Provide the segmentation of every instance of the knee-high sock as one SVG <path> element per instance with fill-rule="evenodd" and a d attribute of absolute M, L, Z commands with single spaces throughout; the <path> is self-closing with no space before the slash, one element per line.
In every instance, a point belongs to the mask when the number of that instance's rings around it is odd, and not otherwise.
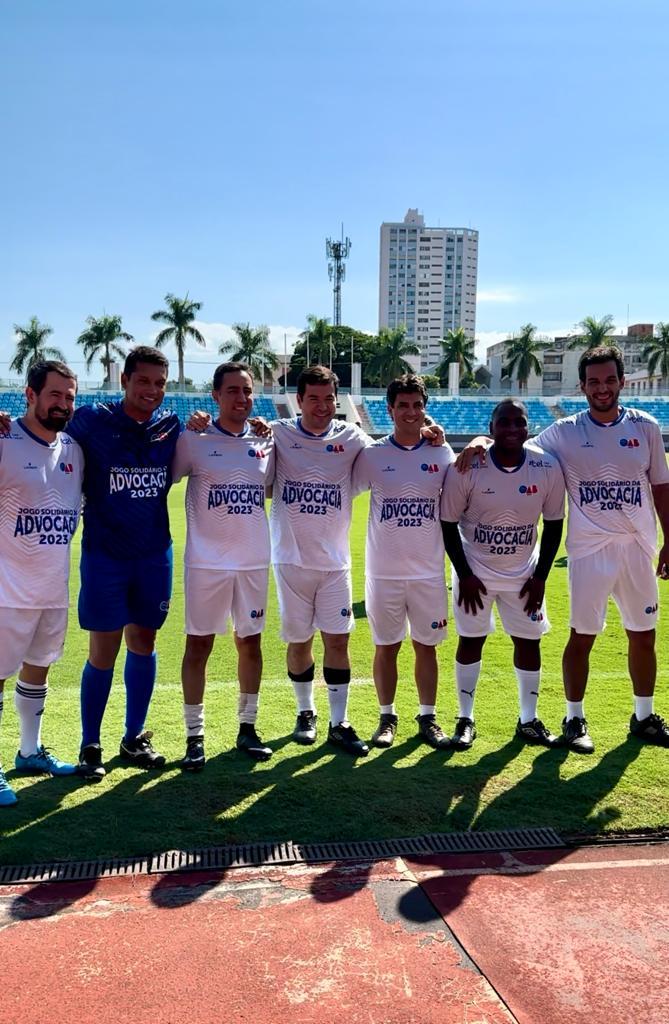
<path fill-rule="evenodd" d="M 100 744 L 100 737 L 101 725 L 111 689 L 114 669 L 98 670 L 87 661 L 82 672 L 81 693 L 82 746 L 94 743 Z"/>
<path fill-rule="evenodd" d="M 37 752 L 41 746 L 41 726 L 48 688 L 47 683 L 35 684 L 28 683 L 18 678 L 15 691 L 15 705 L 20 724 L 20 752 L 22 756 L 26 757 Z"/>
<path fill-rule="evenodd" d="M 533 720 L 537 715 L 537 706 L 541 675 L 541 670 L 525 670 L 515 667 L 518 684 L 520 721 L 524 724 Z"/>
<path fill-rule="evenodd" d="M 459 717 L 472 719 L 476 689 L 481 669 L 481 662 L 466 664 L 459 663 L 456 659 L 455 666 L 455 675 L 456 691 L 459 707 Z"/>
<path fill-rule="evenodd" d="M 338 725 L 347 720 L 347 707 L 351 669 L 335 669 L 324 666 L 323 673 L 327 687 L 330 712 L 330 721 L 333 726 Z"/>
<path fill-rule="evenodd" d="M 143 732 L 148 711 L 155 683 L 157 667 L 157 658 L 155 652 L 149 655 L 139 655 L 127 650 L 124 673 L 124 678 L 126 690 L 126 707 L 125 738 L 132 740 Z"/>
<path fill-rule="evenodd" d="M 298 712 L 307 711 L 311 711 L 315 713 L 316 709 L 313 696 L 314 687 L 313 683 L 315 670 L 314 664 L 313 664 L 302 673 L 296 674 L 288 671 L 289 678 L 291 679 L 297 703 L 297 708 Z"/>

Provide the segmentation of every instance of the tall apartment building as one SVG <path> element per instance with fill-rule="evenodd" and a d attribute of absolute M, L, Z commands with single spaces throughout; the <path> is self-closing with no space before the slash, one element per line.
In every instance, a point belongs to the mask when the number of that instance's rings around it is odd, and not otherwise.
<path fill-rule="evenodd" d="M 441 341 L 447 330 L 462 326 L 472 339 L 475 333 L 478 249 L 478 232 L 472 229 L 425 227 L 423 215 L 410 208 L 402 222 L 385 222 L 381 225 L 380 252 L 379 327 L 406 326 L 408 337 L 419 345 L 421 350 L 421 367 L 425 369 L 437 363 L 442 357 Z"/>

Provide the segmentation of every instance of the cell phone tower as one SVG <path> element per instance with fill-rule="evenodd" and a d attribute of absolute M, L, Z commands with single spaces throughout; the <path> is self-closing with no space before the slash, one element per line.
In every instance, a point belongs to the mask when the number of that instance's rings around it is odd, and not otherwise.
<path fill-rule="evenodd" d="M 345 260 L 348 258 L 352 243 L 348 237 L 344 238 L 342 225 L 342 239 L 337 241 L 327 237 L 326 242 L 326 254 L 328 262 L 328 272 L 329 278 L 333 282 L 333 323 L 336 327 L 341 324 L 341 286 L 345 278 Z"/>

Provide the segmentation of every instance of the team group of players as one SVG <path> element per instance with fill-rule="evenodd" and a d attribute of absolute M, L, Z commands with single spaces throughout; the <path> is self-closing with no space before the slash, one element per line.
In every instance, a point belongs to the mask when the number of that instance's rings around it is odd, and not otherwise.
<path fill-rule="evenodd" d="M 157 349 L 140 346 L 129 352 L 123 372 L 124 400 L 75 409 L 76 377 L 62 362 L 35 364 L 28 373 L 26 414 L 14 421 L 0 415 L 0 681 L 18 673 L 14 699 L 21 729 L 16 771 L 82 775 L 93 781 L 105 776 L 100 735 L 120 645 L 125 640 L 126 721 L 119 756 L 141 768 L 164 766 L 145 726 L 156 676 L 155 638 L 169 611 L 173 565 L 166 496 L 172 482 L 187 477 L 185 566 L 186 643 L 182 667 L 186 751 L 180 767 L 197 772 L 205 766 L 205 670 L 216 638 L 232 622 L 239 677 L 239 749 L 260 760 L 272 755 L 256 731 L 270 559 L 274 568 L 287 667 L 298 705 L 293 740 L 310 745 L 317 737 L 312 640 L 317 629 L 324 640 L 323 673 L 329 704 L 328 742 L 350 754 L 363 757 L 370 750 L 348 721 L 349 634 L 353 626 L 349 540 L 352 498 L 370 490 L 366 559 L 366 608 L 375 647 L 373 674 L 379 702 L 379 723 L 370 743 L 388 748 L 396 735 L 397 655 L 409 625 L 415 658 L 419 738 L 435 748 L 467 749 L 477 737 L 473 709 L 485 638 L 494 630 L 493 604 L 513 642 L 519 697 L 518 736 L 528 742 L 592 752 L 583 707 L 590 648 L 604 627 L 607 599 L 614 596 L 627 632 L 634 705 L 629 732 L 645 741 L 669 747 L 669 729 L 653 708 L 658 577 L 669 576 L 669 474 L 659 427 L 652 417 L 618 404 L 625 373 L 618 349 L 593 349 L 582 357 L 579 371 L 589 410 L 552 424 L 530 443 L 525 406 L 510 398 L 494 409 L 488 438 L 475 439 L 456 463 L 440 428 L 426 424 L 427 393 L 421 379 L 409 374 L 390 383 L 387 397 L 394 433 L 374 443 L 358 426 L 336 420 L 337 378 L 328 368 L 311 366 L 298 380 L 299 416 L 270 425 L 249 421 L 253 403 L 253 377 L 241 363 L 218 366 L 213 383 L 217 420 L 198 413 L 185 431 L 175 414 L 162 410 L 169 363 Z M 42 745 L 41 731 L 49 666 L 61 655 L 67 622 L 69 549 L 84 493 L 79 622 L 89 633 L 89 652 L 81 680 L 82 741 L 78 765 L 66 764 Z M 562 660 L 567 706 L 561 737 L 551 734 L 537 715 L 541 637 L 549 628 L 544 598 L 545 583 L 561 540 L 565 487 L 571 505 L 567 537 L 572 632 Z M 447 615 L 444 551 L 453 566 L 453 611 L 458 637 L 455 671 L 458 712 L 454 734 L 448 737 L 436 721 L 437 647 L 445 636 Z M 11 805 L 17 798 L 0 770 L 0 805 Z M 665 535 L 656 571 L 656 512 Z M 265 495 L 272 494 L 270 520 L 265 515 Z"/>

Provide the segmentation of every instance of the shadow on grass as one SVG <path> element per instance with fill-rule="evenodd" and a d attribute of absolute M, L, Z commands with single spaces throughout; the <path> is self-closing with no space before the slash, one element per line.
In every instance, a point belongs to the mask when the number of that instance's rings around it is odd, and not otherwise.
<path fill-rule="evenodd" d="M 642 747 L 631 738 L 607 753 L 588 770 L 564 781 L 559 769 L 568 755 L 565 749 L 544 750 L 533 756 L 528 773 L 504 789 L 503 772 L 520 753 L 534 754 L 515 738 L 474 762 L 458 763 L 458 753 L 428 749 L 412 737 L 358 762 L 321 744 L 261 765 L 232 750 L 209 759 L 204 773 L 194 776 L 179 772 L 149 773 L 121 767 L 120 759 L 109 761 L 110 775 L 98 793 L 92 786 L 89 798 L 72 807 L 54 808 L 54 796 L 61 798 L 69 791 L 63 780 L 48 780 L 23 789 L 16 809 L 23 818 L 20 833 L 10 840 L 13 863 L 142 855 L 157 851 L 287 839 L 313 842 L 409 836 L 424 833 L 554 825 L 558 816 L 563 829 L 594 832 L 620 813 L 614 804 L 593 817 L 595 809 L 615 787 Z M 156 906 L 181 906 L 200 898 L 212 884 L 200 875 L 200 884 L 186 889 L 174 876 L 158 880 L 151 894 Z M 312 896 L 321 901 L 346 898 L 366 885 L 367 874 L 363 868 L 335 888 L 322 878 L 313 884 Z M 46 915 L 38 885 L 17 899 L 11 913 L 18 918 Z M 59 890 L 59 909 L 93 890 L 96 881 Z M 480 809 L 484 790 L 498 778 L 501 792 Z M 288 736 L 278 742 L 287 746 Z"/>

